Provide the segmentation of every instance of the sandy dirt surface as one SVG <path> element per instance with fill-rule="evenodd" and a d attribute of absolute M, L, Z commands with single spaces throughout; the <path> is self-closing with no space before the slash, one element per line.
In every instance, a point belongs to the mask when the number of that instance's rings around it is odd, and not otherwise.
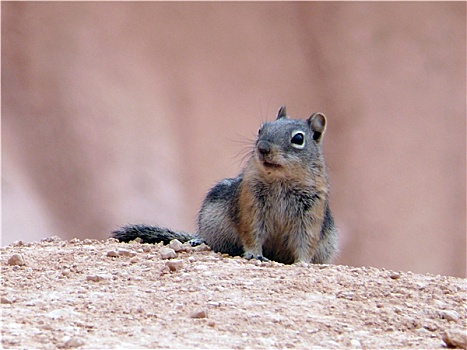
<path fill-rule="evenodd" d="M 233 258 L 214 253 L 202 246 L 195 249 L 179 244 L 168 246 L 133 243 L 125 244 L 114 241 L 80 240 L 63 241 L 55 237 L 36 243 L 20 242 L 1 248 L 2 289 L 1 294 L 2 324 L 2 348 L 41 349 L 70 348 L 96 349 L 107 348 L 217 348 L 245 349 L 290 348 L 444 348 L 448 346 L 465 347 L 466 333 L 467 279 L 391 271 L 373 268 L 326 265 L 285 265 L 272 262 L 247 261 L 241 258 Z"/>

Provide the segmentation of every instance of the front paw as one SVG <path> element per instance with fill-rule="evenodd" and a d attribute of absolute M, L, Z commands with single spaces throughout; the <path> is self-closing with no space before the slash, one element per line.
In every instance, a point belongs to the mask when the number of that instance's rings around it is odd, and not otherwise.
<path fill-rule="evenodd" d="M 265 258 L 263 255 L 259 254 L 254 254 L 250 252 L 247 252 L 243 254 L 243 257 L 248 260 L 255 259 L 265 262 L 269 261 L 269 259 Z"/>

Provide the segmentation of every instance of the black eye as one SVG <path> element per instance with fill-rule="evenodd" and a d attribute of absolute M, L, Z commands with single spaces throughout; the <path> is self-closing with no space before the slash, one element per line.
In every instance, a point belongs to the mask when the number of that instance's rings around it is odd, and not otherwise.
<path fill-rule="evenodd" d="M 258 131 L 258 137 L 261 133 L 262 129 L 260 128 Z"/>
<path fill-rule="evenodd" d="M 291 140 L 292 146 L 293 146 L 300 149 L 304 147 L 305 140 L 305 136 L 303 132 L 296 132 L 293 136 Z"/>

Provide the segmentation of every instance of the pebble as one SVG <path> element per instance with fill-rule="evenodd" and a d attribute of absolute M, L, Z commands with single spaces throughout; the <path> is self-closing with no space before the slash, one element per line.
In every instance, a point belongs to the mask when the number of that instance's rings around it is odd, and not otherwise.
<path fill-rule="evenodd" d="M 211 251 L 211 248 L 209 246 L 204 243 L 201 243 L 203 244 L 197 246 L 193 248 L 194 251 L 199 252 L 207 251 Z"/>
<path fill-rule="evenodd" d="M 107 252 L 106 255 L 106 256 L 111 257 L 117 257 L 119 255 L 117 251 L 115 250 L 111 250 Z"/>
<path fill-rule="evenodd" d="M 8 264 L 14 266 L 21 266 L 25 265 L 25 262 L 22 256 L 23 255 L 17 254 L 13 254 L 8 260 Z"/>
<path fill-rule="evenodd" d="M 4 296 L 2 296 L 0 301 L 2 305 L 3 304 L 12 304 L 12 301 L 8 298 Z"/>
<path fill-rule="evenodd" d="M 390 272 L 390 278 L 396 280 L 400 278 L 401 277 L 400 273 L 396 272 Z"/>
<path fill-rule="evenodd" d="M 24 305 L 27 306 L 38 307 L 42 307 L 46 305 L 45 301 L 41 299 L 31 299 L 33 300 L 26 301 Z"/>
<path fill-rule="evenodd" d="M 200 271 L 204 270 L 208 270 L 209 268 L 209 266 L 208 265 L 204 265 L 201 264 L 194 266 L 194 270 Z"/>
<path fill-rule="evenodd" d="M 355 300 L 355 293 L 354 293 L 350 291 L 343 291 L 338 293 L 337 293 L 336 297 L 339 298 L 350 300 Z M 377 304 L 376 306 L 379 308 L 383 307 L 382 306 L 382 304 Z M 381 306 L 378 306 L 379 305 Z"/>
<path fill-rule="evenodd" d="M 177 256 L 176 252 L 172 249 L 171 248 L 167 248 L 163 247 L 160 251 L 161 257 L 163 259 L 172 259 L 177 257 Z"/>
<path fill-rule="evenodd" d="M 361 348 L 362 346 L 360 341 L 356 339 L 351 339 L 350 343 L 351 343 L 352 348 Z"/>
<path fill-rule="evenodd" d="M 74 308 L 69 307 L 67 308 L 60 308 L 52 310 L 45 314 L 44 316 L 50 319 L 56 320 L 63 319 L 71 318 L 75 318 L 75 319 L 81 315 L 77 312 L 72 309 Z"/>
<path fill-rule="evenodd" d="M 449 348 L 457 348 L 466 349 L 467 347 L 467 331 L 456 330 L 452 329 L 454 330 L 449 330 L 444 333 L 442 337 L 442 339 L 446 344 Z"/>
<path fill-rule="evenodd" d="M 260 266 L 262 265 L 262 261 L 261 261 L 257 259 L 252 259 L 248 261 L 251 264 L 256 266 Z"/>
<path fill-rule="evenodd" d="M 105 277 L 101 275 L 87 275 L 86 278 L 87 282 L 88 281 L 98 282 L 105 279 Z"/>
<path fill-rule="evenodd" d="M 41 239 L 41 242 L 60 242 L 62 239 L 60 237 L 56 236 L 50 236 L 52 237 L 48 237 Z"/>
<path fill-rule="evenodd" d="M 181 260 L 171 260 L 167 262 L 166 261 L 166 266 L 173 272 L 182 269 L 184 266 L 183 261 Z"/>
<path fill-rule="evenodd" d="M 423 324 L 423 328 L 427 329 L 428 331 L 433 332 L 437 330 L 438 330 L 438 326 L 433 322 L 427 321 Z"/>
<path fill-rule="evenodd" d="M 207 318 L 207 311 L 205 310 L 198 310 L 194 312 L 189 316 L 192 318 L 200 319 L 203 318 Z"/>
<path fill-rule="evenodd" d="M 328 264 L 317 264 L 315 267 L 319 269 L 326 269 L 330 267 L 330 265 Z"/>
<path fill-rule="evenodd" d="M 132 257 L 138 254 L 134 251 L 126 249 L 120 248 L 117 251 L 118 255 L 121 256 L 127 256 Z"/>
<path fill-rule="evenodd" d="M 179 252 L 185 250 L 185 248 L 184 246 L 179 240 L 175 239 L 173 240 L 171 240 L 168 246 L 168 247 L 172 249 L 176 252 Z"/>
<path fill-rule="evenodd" d="M 54 329 L 50 323 L 44 323 L 41 328 L 44 330 L 49 331 Z"/>
<path fill-rule="evenodd" d="M 440 314 L 441 318 L 446 320 L 449 321 L 457 322 L 459 318 L 458 312 L 452 311 L 444 310 L 446 311 L 441 311 Z"/>
<path fill-rule="evenodd" d="M 75 337 L 71 337 L 71 338 L 67 340 L 64 344 L 64 347 L 67 348 L 76 348 L 84 345 L 84 341 L 82 339 Z"/>

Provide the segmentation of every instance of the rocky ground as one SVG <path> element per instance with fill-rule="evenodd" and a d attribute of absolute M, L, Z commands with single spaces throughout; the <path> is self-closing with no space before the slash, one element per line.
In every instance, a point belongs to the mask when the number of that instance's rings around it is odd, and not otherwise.
<path fill-rule="evenodd" d="M 443 276 L 423 275 L 372 268 L 326 265 L 295 266 L 270 262 L 248 261 L 216 254 L 201 246 L 194 249 L 176 242 L 169 247 L 136 243 L 124 244 L 115 241 L 79 240 L 63 241 L 58 238 L 50 238 L 38 243 L 19 242 L 0 249 L 2 276 L 1 302 L 2 318 L 2 348 L 38 349 L 75 348 L 89 349 L 114 348 L 217 348 L 244 349 L 288 348 L 441 348 L 466 346 L 467 279 Z"/>

